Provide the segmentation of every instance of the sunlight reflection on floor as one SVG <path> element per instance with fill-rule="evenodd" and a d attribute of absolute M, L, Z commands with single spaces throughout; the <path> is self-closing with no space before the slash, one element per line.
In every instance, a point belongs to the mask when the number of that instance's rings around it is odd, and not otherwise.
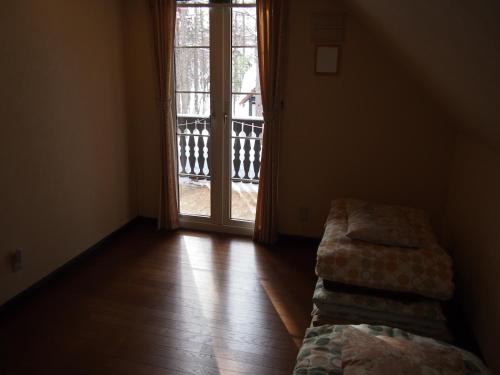
<path fill-rule="evenodd" d="M 202 311 L 204 323 L 214 319 L 222 319 L 228 328 L 239 328 L 243 325 L 249 325 L 249 332 L 254 327 L 258 329 L 268 329 L 270 311 L 274 311 L 273 321 L 275 316 L 279 319 L 288 333 L 295 346 L 300 347 L 302 331 L 287 314 L 286 307 L 282 302 L 279 295 L 275 292 L 270 282 L 261 277 L 256 252 L 255 244 L 248 240 L 231 242 L 229 251 L 217 253 L 213 239 L 202 235 L 182 235 L 183 251 L 189 264 L 189 270 L 183 271 L 183 279 L 192 282 L 193 290 L 189 291 L 197 296 Z M 233 341 L 215 333 L 211 327 L 206 327 L 212 332 L 211 339 L 207 346 L 207 355 L 213 356 L 218 363 L 218 374 L 232 374 L 238 370 L 239 362 L 231 360 L 230 352 L 241 350 Z M 260 341 L 253 344 L 255 356 L 267 351 L 265 344 L 270 338 L 261 337 Z M 214 274 L 213 263 L 222 263 L 227 266 L 227 272 L 218 275 Z M 259 306 L 251 305 L 264 298 L 269 301 L 271 305 Z M 247 368 L 239 369 L 247 373 Z M 247 345 L 244 350 L 249 350 Z"/>

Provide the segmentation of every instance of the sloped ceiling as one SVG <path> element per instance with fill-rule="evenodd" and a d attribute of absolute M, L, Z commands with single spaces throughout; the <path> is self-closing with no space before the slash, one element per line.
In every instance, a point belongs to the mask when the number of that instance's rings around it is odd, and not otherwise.
<path fill-rule="evenodd" d="M 500 151 L 500 1 L 495 0 L 351 0 L 352 10 L 367 20 L 398 52 L 418 75 L 419 78 L 448 109 L 463 132 L 480 138 Z"/>

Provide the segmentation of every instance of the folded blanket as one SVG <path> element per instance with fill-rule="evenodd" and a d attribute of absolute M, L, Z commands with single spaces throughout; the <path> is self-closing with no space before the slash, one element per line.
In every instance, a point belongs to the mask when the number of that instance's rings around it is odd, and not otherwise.
<path fill-rule="evenodd" d="M 332 208 L 326 223 L 325 230 L 317 255 L 316 273 L 321 278 L 339 283 L 369 288 L 417 295 L 442 300 L 448 300 L 453 295 L 454 287 L 452 280 L 452 262 L 450 257 L 437 243 L 431 231 L 423 224 L 414 226 L 419 233 L 419 238 L 424 247 L 413 249 L 375 244 L 364 241 L 350 239 L 346 236 L 347 226 L 347 219 L 346 200 L 334 200 L 332 204 Z"/>
<path fill-rule="evenodd" d="M 345 368 L 353 358 L 345 357 L 344 348 L 345 341 L 343 335 L 344 330 L 349 327 L 353 327 L 361 332 L 381 338 L 393 338 L 406 343 L 400 344 L 406 347 L 410 345 L 417 344 L 416 350 L 423 345 L 434 345 L 447 350 L 446 348 L 453 348 L 460 358 L 461 364 L 460 369 L 465 368 L 465 375 L 486 375 L 491 374 L 478 357 L 469 352 L 429 338 L 411 334 L 399 329 L 382 326 L 360 324 L 362 325 L 324 325 L 307 329 L 302 346 L 299 351 L 295 368 L 293 374 L 298 375 L 327 374 L 341 375 L 347 373 Z M 445 361 L 453 364 L 457 357 L 452 353 Z M 386 372 L 386 374 L 402 374 L 400 370 Z M 355 350 L 357 345 L 355 340 L 349 350 Z M 363 374 L 372 372 L 362 369 Z"/>
<path fill-rule="evenodd" d="M 449 331 L 445 321 L 435 321 L 423 319 L 409 318 L 402 316 L 389 316 L 375 312 L 365 311 L 354 308 L 344 307 L 339 307 L 334 311 L 325 311 L 314 305 L 311 315 L 312 315 L 311 325 L 315 327 L 327 324 L 361 324 L 382 325 L 390 327 L 402 329 L 408 332 L 415 334 L 433 338 L 447 342 L 453 342 L 453 337 Z"/>
<path fill-rule="evenodd" d="M 452 341 L 452 336 L 448 329 L 446 319 L 438 301 L 422 298 L 417 301 L 410 301 L 391 298 L 384 298 L 376 295 L 364 294 L 354 294 L 329 290 L 324 287 L 324 281 L 319 277 L 313 296 L 312 326 L 317 326 L 323 324 L 354 324 L 365 323 L 379 325 L 383 325 L 400 328 L 413 333 L 431 337 L 445 341 Z"/>
<path fill-rule="evenodd" d="M 318 278 L 313 296 L 313 303 L 324 312 L 332 311 L 333 312 L 339 307 L 345 307 L 354 308 L 371 312 L 378 312 L 389 317 L 405 317 L 409 319 L 413 318 L 444 322 L 446 319 L 443 313 L 439 302 L 434 300 L 423 298 L 414 301 L 403 299 L 382 297 L 378 295 L 373 295 L 366 293 L 347 293 L 343 291 L 329 290 L 324 287 L 324 279 Z"/>
<path fill-rule="evenodd" d="M 352 294 L 369 295 L 376 296 L 387 299 L 391 299 L 395 300 L 404 301 L 408 303 L 421 301 L 423 300 L 427 300 L 428 298 L 419 295 L 402 292 L 378 289 L 370 288 L 354 285 L 350 285 L 329 280 L 323 280 L 323 285 L 326 290 L 341 292 Z"/>
<path fill-rule="evenodd" d="M 344 375 L 368 374 L 373 375 L 401 374 L 410 375 L 440 374 L 453 375 L 464 375 L 468 373 L 464 365 L 460 351 L 456 347 L 442 345 L 433 341 L 421 342 L 413 342 L 403 338 L 371 335 L 353 326 L 349 326 L 343 330 L 342 339 L 342 365 Z"/>

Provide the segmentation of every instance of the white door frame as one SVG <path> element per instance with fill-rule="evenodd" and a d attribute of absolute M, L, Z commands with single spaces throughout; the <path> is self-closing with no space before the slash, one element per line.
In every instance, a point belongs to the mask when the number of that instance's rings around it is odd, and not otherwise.
<path fill-rule="evenodd" d="M 231 136 L 232 110 L 231 106 L 232 82 L 232 55 L 231 46 L 232 22 L 231 18 L 233 5 L 212 4 L 208 6 L 210 10 L 210 99 L 211 106 L 210 133 L 210 157 L 211 190 L 211 217 L 205 217 L 179 214 L 180 225 L 184 228 L 236 234 L 253 235 L 254 222 L 231 219 L 231 186 L 232 164 Z M 238 4 L 238 6 L 249 7 L 254 7 L 255 5 Z"/>

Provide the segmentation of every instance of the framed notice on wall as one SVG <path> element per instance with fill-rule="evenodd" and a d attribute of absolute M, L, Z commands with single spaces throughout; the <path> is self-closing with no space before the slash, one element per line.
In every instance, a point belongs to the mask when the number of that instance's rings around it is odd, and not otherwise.
<path fill-rule="evenodd" d="M 338 74 L 339 66 L 340 46 L 336 45 L 317 45 L 315 51 L 315 73 L 320 74 L 329 75 Z"/>

